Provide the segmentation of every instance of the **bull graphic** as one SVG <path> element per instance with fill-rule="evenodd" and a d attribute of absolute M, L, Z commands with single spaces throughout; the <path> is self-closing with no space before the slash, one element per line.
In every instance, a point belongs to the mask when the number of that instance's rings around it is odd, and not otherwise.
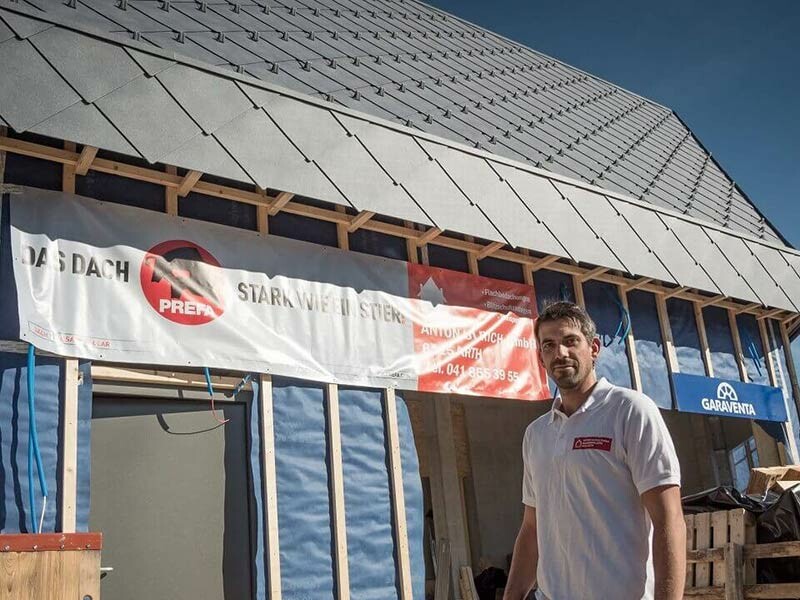
<path fill-rule="evenodd" d="M 188 292 L 197 297 L 205 299 L 218 306 L 222 304 L 214 289 L 209 265 L 203 262 L 202 256 L 197 248 L 189 246 L 174 248 L 161 256 L 149 257 L 148 259 L 153 269 L 151 281 L 157 283 L 165 279 L 171 284 L 171 298 L 176 299 L 180 298 L 183 292 Z"/>

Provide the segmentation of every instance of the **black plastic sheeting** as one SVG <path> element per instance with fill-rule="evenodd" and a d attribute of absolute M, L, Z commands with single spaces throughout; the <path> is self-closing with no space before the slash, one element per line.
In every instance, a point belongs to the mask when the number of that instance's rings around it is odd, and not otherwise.
<path fill-rule="evenodd" d="M 31 525 L 28 477 L 28 431 L 29 421 L 27 375 L 27 356 L 23 354 L 0 352 L 0 488 L 3 498 L 0 508 L 0 533 L 31 533 Z M 35 374 L 35 406 L 39 445 L 49 494 L 42 528 L 42 532 L 54 532 L 60 525 L 59 499 L 61 488 L 61 463 L 58 450 L 60 430 L 63 425 L 62 400 L 65 364 L 62 359 L 37 356 Z M 89 363 L 80 363 L 83 381 L 79 387 L 78 406 L 77 530 L 86 532 L 88 525 L 89 503 L 91 392 L 91 383 Z M 34 473 L 34 479 L 37 514 L 33 515 L 38 523 L 43 505 L 38 478 Z"/>
<path fill-rule="evenodd" d="M 689 514 L 743 508 L 755 515 L 758 544 L 794 541 L 800 540 L 800 484 L 780 494 L 769 492 L 765 498 L 743 495 L 734 488 L 727 486 L 716 488 L 683 498 L 684 513 Z M 790 558 L 762 559 L 757 560 L 757 583 L 795 583 L 800 575 L 800 558 Z"/>
<path fill-rule="evenodd" d="M 324 387 L 319 384 L 281 378 L 273 378 L 275 449 L 278 490 L 278 511 L 283 599 L 296 600 L 335 598 L 335 576 L 326 427 L 326 400 Z M 399 598 L 396 562 L 396 544 L 393 537 L 386 436 L 381 391 L 341 387 L 339 397 L 347 540 L 351 597 L 355 600 L 386 600 Z M 398 417 L 414 598 L 424 599 L 423 519 L 422 491 L 409 417 L 403 399 L 398 397 Z"/>

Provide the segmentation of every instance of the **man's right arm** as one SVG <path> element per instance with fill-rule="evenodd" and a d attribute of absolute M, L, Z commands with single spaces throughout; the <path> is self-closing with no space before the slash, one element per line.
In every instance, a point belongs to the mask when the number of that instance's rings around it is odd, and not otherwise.
<path fill-rule="evenodd" d="M 507 584 L 504 593 L 503 600 L 525 600 L 535 583 L 538 560 L 538 548 L 536 514 L 536 509 L 525 504 L 523 519 L 514 547 L 511 565 Z"/>

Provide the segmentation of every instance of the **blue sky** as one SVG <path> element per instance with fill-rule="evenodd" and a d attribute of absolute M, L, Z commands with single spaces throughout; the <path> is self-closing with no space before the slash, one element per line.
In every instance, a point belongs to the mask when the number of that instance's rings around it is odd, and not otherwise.
<path fill-rule="evenodd" d="M 552 56 L 674 109 L 722 166 L 789 242 L 800 249 L 800 0 L 674 0 L 670 2 L 573 0 L 544 2 L 537 0 L 428 0 L 431 4 Z"/>

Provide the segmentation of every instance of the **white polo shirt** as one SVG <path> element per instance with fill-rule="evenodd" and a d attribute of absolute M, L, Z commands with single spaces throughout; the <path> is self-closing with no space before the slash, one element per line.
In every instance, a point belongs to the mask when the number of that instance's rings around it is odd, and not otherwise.
<path fill-rule="evenodd" d="M 569 418 L 560 409 L 560 398 L 555 398 L 552 410 L 528 425 L 523 442 L 524 477 L 523 482 L 523 503 L 536 508 L 539 557 L 537 576 L 539 600 L 652 600 L 654 582 L 651 551 L 652 524 L 640 498 L 641 494 L 657 486 L 673 484 L 680 485 L 680 468 L 671 438 L 657 406 L 647 396 L 629 389 L 614 386 L 603 378 L 599 380 L 586 402 Z"/>

